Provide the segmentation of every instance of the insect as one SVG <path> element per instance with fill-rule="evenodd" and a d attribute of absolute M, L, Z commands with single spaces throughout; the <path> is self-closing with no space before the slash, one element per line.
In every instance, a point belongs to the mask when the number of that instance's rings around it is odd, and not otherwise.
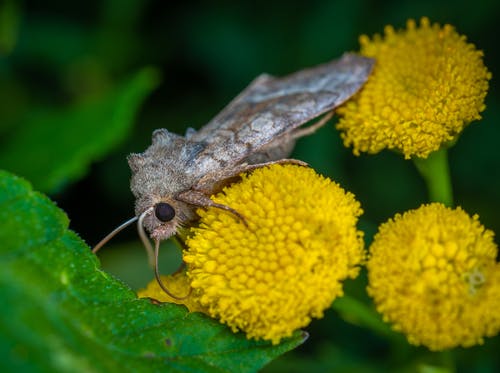
<path fill-rule="evenodd" d="M 213 202 L 209 197 L 237 179 L 240 174 L 275 163 L 290 163 L 307 165 L 301 161 L 287 158 L 291 152 L 297 138 L 310 134 L 323 125 L 331 118 L 334 109 L 343 103 L 358 91 L 368 78 L 374 63 L 371 59 L 352 54 L 345 54 L 339 59 L 280 78 L 275 78 L 266 74 L 260 75 L 213 119 L 199 130 L 188 129 L 184 137 L 163 129 L 154 130 L 152 137 L 152 145 L 143 153 L 129 155 L 128 162 L 132 172 L 131 189 L 136 199 L 135 210 L 136 216 L 119 226 L 94 247 L 93 252 L 97 252 L 108 240 L 125 227 L 137 221 L 138 231 L 154 267 L 157 280 L 165 292 L 174 297 L 162 283 L 159 277 L 158 256 L 160 242 L 175 235 L 181 227 L 188 226 L 197 219 L 196 208 L 216 207 L 232 213 L 244 222 L 244 217 L 230 207 Z M 307 127 L 300 127 L 305 123 L 325 114 L 318 122 Z M 148 232 L 155 245 L 154 250 L 144 230 Z"/>

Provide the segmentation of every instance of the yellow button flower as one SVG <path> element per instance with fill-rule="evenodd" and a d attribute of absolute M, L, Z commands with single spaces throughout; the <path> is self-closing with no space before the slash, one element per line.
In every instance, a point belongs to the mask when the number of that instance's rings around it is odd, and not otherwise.
<path fill-rule="evenodd" d="M 232 185 L 212 198 L 215 202 L 229 206 L 239 212 L 245 218 L 244 222 L 232 214 L 216 208 L 198 211 L 201 218 L 199 227 L 193 229 L 193 234 L 186 242 L 188 249 L 184 255 L 193 292 L 209 315 L 230 326 L 233 331 L 242 330 L 250 338 L 271 340 L 275 344 L 298 329 L 309 324 L 312 318 L 320 318 L 336 297 L 342 296 L 342 279 L 356 276 L 364 256 L 362 233 L 356 229 L 357 218 L 363 212 L 351 193 L 346 193 L 338 184 L 316 174 L 312 169 L 293 165 L 274 165 L 267 168 L 258 169 L 249 175 L 243 175 L 241 182 Z"/>
<path fill-rule="evenodd" d="M 182 296 L 188 294 L 188 296 L 180 299 L 171 297 L 161 288 L 156 279 L 150 282 L 145 289 L 142 289 L 137 292 L 138 297 L 145 298 L 150 298 L 160 302 L 180 304 L 186 306 L 190 312 L 206 312 L 205 308 L 201 306 L 198 299 L 192 294 L 188 278 L 183 270 L 172 275 L 162 275 L 161 278 L 162 282 L 168 286 L 168 289 L 172 294 Z"/>
<path fill-rule="evenodd" d="M 496 262 L 497 248 L 493 240 L 493 232 L 484 228 L 480 223 L 477 215 L 471 217 L 460 208 L 450 209 L 441 204 L 433 203 L 405 213 L 381 225 L 370 248 L 370 256 L 367 263 L 369 283 L 368 290 L 385 321 L 392 323 L 395 330 L 405 333 L 410 343 L 425 346 L 432 350 L 440 350 L 461 346 L 466 347 L 483 342 L 483 337 L 496 335 L 500 329 L 500 267 Z"/>
<path fill-rule="evenodd" d="M 337 125 L 346 147 L 352 146 L 354 154 L 358 155 L 362 152 L 376 153 L 386 148 L 399 151 L 407 158 L 414 156 L 425 158 L 432 152 L 438 150 L 443 144 L 453 141 L 469 122 L 482 118 L 480 114 L 485 108 L 484 101 L 491 75 L 483 64 L 483 53 L 475 49 L 474 45 L 467 43 L 465 37 L 458 34 L 452 26 L 431 25 L 427 18 L 422 18 L 419 28 L 412 19 L 408 21 L 406 30 L 395 31 L 392 26 L 387 26 L 383 37 L 377 34 L 371 39 L 364 34 L 360 39 L 361 55 L 376 58 L 376 65 L 373 73 L 364 87 L 354 98 L 337 111 L 342 117 Z"/>

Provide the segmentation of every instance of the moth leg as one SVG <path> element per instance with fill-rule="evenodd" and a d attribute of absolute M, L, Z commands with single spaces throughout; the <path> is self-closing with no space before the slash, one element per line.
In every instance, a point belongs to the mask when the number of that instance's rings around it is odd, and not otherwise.
<path fill-rule="evenodd" d="M 327 123 L 333 116 L 334 113 L 335 112 L 331 111 L 328 113 L 322 118 L 315 123 L 309 126 L 301 128 L 296 129 L 288 135 L 292 139 L 297 139 L 301 137 L 313 134 L 317 130 Z"/>
<path fill-rule="evenodd" d="M 258 168 L 264 167 L 275 164 L 293 164 L 305 167 L 310 166 L 305 162 L 294 159 L 281 159 L 277 160 L 254 164 L 240 164 L 233 168 L 220 171 L 214 173 L 210 173 L 201 178 L 192 188 L 191 190 L 200 192 L 205 196 L 214 194 L 222 190 L 223 187 L 235 182 L 239 179 L 241 174 L 252 171 Z"/>
<path fill-rule="evenodd" d="M 309 167 L 309 165 L 305 162 L 300 160 L 288 158 L 284 159 L 276 160 L 265 162 L 254 164 L 245 165 L 242 167 L 235 170 L 239 173 L 236 174 L 238 175 L 242 173 L 249 172 L 250 172 L 256 169 L 268 166 L 275 164 L 289 164 L 298 165 L 304 167 Z"/>
<path fill-rule="evenodd" d="M 286 158 L 292 151 L 295 145 L 296 140 L 301 137 L 313 134 L 318 129 L 323 126 L 330 120 L 333 115 L 333 112 L 329 112 L 322 118 L 312 125 L 302 128 L 297 128 L 292 131 L 284 133 L 262 147 L 256 152 L 247 157 L 247 163 L 256 164 Z"/>
<path fill-rule="evenodd" d="M 177 195 L 176 198 L 178 200 L 192 205 L 201 207 L 205 208 L 212 207 L 221 209 L 226 211 L 234 215 L 246 225 L 244 226 L 248 226 L 246 221 L 244 217 L 240 213 L 229 206 L 217 203 L 211 200 L 208 196 L 203 193 L 199 191 L 192 190 L 188 190 Z"/>

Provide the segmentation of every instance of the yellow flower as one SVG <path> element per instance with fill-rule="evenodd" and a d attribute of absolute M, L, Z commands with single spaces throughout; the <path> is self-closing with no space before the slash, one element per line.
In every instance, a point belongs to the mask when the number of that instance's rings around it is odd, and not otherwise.
<path fill-rule="evenodd" d="M 312 318 L 320 318 L 336 297 L 342 296 L 342 280 L 348 277 L 355 277 L 359 271 L 358 266 L 364 257 L 362 233 L 356 229 L 357 218 L 363 212 L 351 193 L 346 193 L 338 184 L 316 174 L 312 169 L 293 165 L 274 165 L 267 168 L 258 169 L 251 174 L 242 176 L 242 181 L 231 186 L 212 198 L 215 202 L 229 206 L 239 212 L 245 218 L 244 222 L 228 212 L 215 208 L 197 211 L 201 217 L 200 226 L 193 229 L 193 236 L 187 239 L 188 250 L 184 253 L 193 292 L 211 316 L 230 326 L 233 331 L 242 330 L 250 338 L 271 340 L 275 344 L 298 329 L 309 324 Z"/>
<path fill-rule="evenodd" d="M 371 39 L 365 35 L 360 37 L 361 55 L 376 58 L 376 66 L 364 88 L 350 101 L 337 111 L 342 117 L 337 125 L 346 147 L 352 146 L 355 156 L 361 152 L 376 153 L 386 148 L 400 151 L 407 158 L 414 156 L 426 158 L 428 154 L 439 149 L 443 144 L 453 141 L 470 121 L 481 119 L 480 113 L 485 109 L 484 100 L 491 75 L 482 62 L 483 53 L 467 42 L 465 36 L 459 35 L 451 25 L 440 26 L 436 24 L 431 25 L 427 18 L 422 18 L 419 28 L 412 19 L 408 21 L 406 30 L 395 31 L 393 27 L 387 26 L 383 37 L 377 34 Z"/>
<path fill-rule="evenodd" d="M 484 228 L 480 223 L 476 214 L 472 218 L 460 208 L 450 209 L 439 203 L 433 203 L 405 213 L 381 225 L 370 248 L 370 257 L 367 264 L 369 281 L 368 292 L 373 297 L 378 311 L 383 315 L 384 320 L 393 324 L 393 328 L 406 334 L 409 342 L 416 345 L 422 344 L 433 350 L 441 350 L 459 346 L 469 346 L 483 343 L 483 337 L 496 335 L 500 329 L 500 267 L 496 262 L 497 248 L 493 240 L 493 232 Z"/>
<path fill-rule="evenodd" d="M 190 312 L 205 312 L 206 310 L 201 305 L 198 300 L 193 294 L 190 289 L 190 284 L 185 272 L 181 271 L 172 275 L 165 275 L 160 277 L 162 281 L 174 295 L 182 296 L 186 294 L 190 294 L 185 298 L 179 299 L 170 297 L 167 293 L 162 290 L 156 279 L 150 282 L 145 289 L 142 289 L 137 292 L 137 295 L 142 298 L 151 298 L 161 302 L 180 304 L 185 305 Z"/>

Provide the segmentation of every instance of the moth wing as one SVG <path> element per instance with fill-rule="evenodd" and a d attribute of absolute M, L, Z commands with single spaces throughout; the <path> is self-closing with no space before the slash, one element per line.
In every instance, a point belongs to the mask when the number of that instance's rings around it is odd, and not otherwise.
<path fill-rule="evenodd" d="M 374 60 L 353 54 L 345 54 L 339 59 L 311 68 L 302 70 L 281 78 L 276 78 L 266 74 L 259 76 L 226 107 L 206 125 L 190 136 L 190 141 L 197 141 L 205 145 L 203 150 L 193 159 L 193 163 L 201 162 L 200 167 L 214 168 L 212 164 L 203 165 L 212 160 L 223 166 L 227 164 L 235 164 L 264 147 L 279 136 L 285 135 L 307 122 L 338 107 L 358 91 L 366 81 L 373 67 Z"/>

